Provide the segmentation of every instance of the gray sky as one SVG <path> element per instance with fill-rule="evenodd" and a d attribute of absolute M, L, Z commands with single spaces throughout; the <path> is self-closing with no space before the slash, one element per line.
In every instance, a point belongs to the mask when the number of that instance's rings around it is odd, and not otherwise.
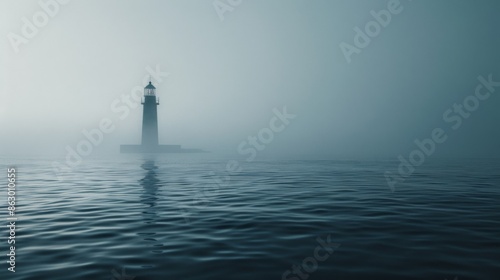
<path fill-rule="evenodd" d="M 220 18 L 211 0 L 142 1 L 94 0 L 74 0 L 59 6 L 59 11 L 15 52 L 9 33 L 22 36 L 23 16 L 33 23 L 33 16 L 43 10 L 37 1 L 1 0 L 0 5 L 1 62 L 0 75 L 0 155 L 37 152 L 64 155 L 66 145 L 74 146 L 83 138 L 81 130 L 97 128 L 101 119 L 110 118 L 116 126 L 115 131 L 106 135 L 96 150 L 117 153 L 119 144 L 139 144 L 142 108 L 135 109 L 123 120 L 110 107 L 113 101 L 129 94 L 135 86 L 144 86 L 142 79 L 148 75 L 146 67 L 158 68 L 171 74 L 160 83 L 154 80 L 161 103 L 159 108 L 160 142 L 237 154 L 238 144 L 268 126 L 274 109 L 284 107 L 296 116 L 285 130 L 276 134 L 263 153 L 329 158 L 378 156 L 392 158 L 415 149 L 414 139 L 428 138 L 434 128 L 442 127 L 450 138 L 438 146 L 436 156 L 499 156 L 500 87 L 472 113 L 457 130 L 450 129 L 453 123 L 443 121 L 443 113 L 474 93 L 480 75 L 500 81 L 499 1 L 488 1 L 417 1 L 401 0 L 400 9 L 360 53 L 353 54 L 349 64 L 339 45 L 343 42 L 354 46 L 355 26 L 363 29 L 374 18 L 369 11 L 387 9 L 389 1 L 279 0 L 244 0 Z"/>

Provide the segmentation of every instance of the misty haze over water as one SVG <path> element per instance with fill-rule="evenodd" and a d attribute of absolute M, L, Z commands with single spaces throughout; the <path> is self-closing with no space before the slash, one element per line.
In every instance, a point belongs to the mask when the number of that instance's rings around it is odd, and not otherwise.
<path fill-rule="evenodd" d="M 117 154 L 119 145 L 140 140 L 141 105 L 131 97 L 138 87 L 143 88 L 151 75 L 161 101 L 159 109 L 160 141 L 229 154 L 237 153 L 237 145 L 267 126 L 275 108 L 285 107 L 298 117 L 260 154 L 301 157 L 307 155 L 319 158 L 394 158 L 400 154 L 408 154 L 415 146 L 413 140 L 427 138 L 435 127 L 444 128 L 450 136 L 445 145 L 440 145 L 433 157 L 499 157 L 498 142 L 499 99 L 497 90 L 478 106 L 456 131 L 451 128 L 455 121 L 445 121 L 443 116 L 446 111 L 475 93 L 479 75 L 500 81 L 500 40 L 497 34 L 499 4 L 495 1 L 400 1 L 400 13 L 392 14 L 390 22 L 358 53 L 351 54 L 349 64 L 340 44 L 344 43 L 354 47 L 361 39 L 354 28 L 364 29 L 375 17 L 369 12 L 387 10 L 389 1 L 246 1 L 225 14 L 222 22 L 211 1 L 73 1 L 60 7 L 58 13 L 25 44 L 19 43 L 17 54 L 7 35 L 12 33 L 22 36 L 23 17 L 30 18 L 42 8 L 34 1 L 9 1 L 0 3 L 3 12 L 1 30 L 7 37 L 0 44 L 4 54 L 0 78 L 1 90 L 0 125 L 4 131 L 0 154 L 42 154 L 64 157 L 67 145 L 74 148 L 83 135 L 82 130 L 97 128 L 102 119 L 109 118 L 116 127 L 93 152 Z"/>
<path fill-rule="evenodd" d="M 498 279 L 500 272 L 498 247 L 500 232 L 499 201 L 500 39 L 498 35 L 500 2 L 492 0 L 475 1 L 387 0 L 362 1 L 292 0 L 168 0 L 129 1 L 107 0 L 4 0 L 0 2 L 0 48 L 3 54 L 0 66 L 0 166 L 5 172 L 6 186 L 0 204 L 6 228 L 0 242 L 3 264 L 0 279 L 301 279 Z M 128 151 L 142 151 L 145 96 L 154 110 L 151 144 L 158 140 L 164 151 L 204 152 L 200 153 L 120 153 L 120 145 L 137 145 Z"/>

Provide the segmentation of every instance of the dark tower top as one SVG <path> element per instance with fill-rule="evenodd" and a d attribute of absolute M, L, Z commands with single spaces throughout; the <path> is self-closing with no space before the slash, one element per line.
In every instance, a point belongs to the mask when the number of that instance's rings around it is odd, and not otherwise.
<path fill-rule="evenodd" d="M 152 85 L 151 80 L 148 85 L 145 88 L 144 95 L 147 96 L 154 96 L 156 91 L 156 88 Z"/>

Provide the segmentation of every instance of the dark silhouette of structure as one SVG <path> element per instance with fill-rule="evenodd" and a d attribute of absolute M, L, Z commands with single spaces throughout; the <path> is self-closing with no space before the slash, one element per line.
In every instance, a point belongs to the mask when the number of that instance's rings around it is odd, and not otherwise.
<path fill-rule="evenodd" d="M 180 145 L 159 145 L 158 132 L 157 106 L 160 104 L 159 99 L 156 95 L 156 89 L 150 81 L 144 90 L 144 98 L 141 103 L 143 106 L 143 111 L 142 134 L 141 145 L 120 145 L 120 153 L 194 153 L 203 152 L 202 150 L 196 149 L 182 149 Z"/>
<path fill-rule="evenodd" d="M 141 145 L 151 147 L 157 146 L 159 144 L 158 137 L 158 132 L 157 109 L 157 105 L 159 105 L 159 100 L 156 96 L 156 89 L 150 81 L 149 84 L 145 87 L 144 92 L 144 101 L 140 103 L 144 106 L 143 109 L 142 135 L 142 140 Z"/>

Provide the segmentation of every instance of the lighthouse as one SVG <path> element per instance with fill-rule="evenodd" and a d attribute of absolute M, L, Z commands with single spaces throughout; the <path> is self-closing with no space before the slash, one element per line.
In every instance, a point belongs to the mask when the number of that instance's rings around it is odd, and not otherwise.
<path fill-rule="evenodd" d="M 156 92 L 156 88 L 151 81 L 144 89 L 144 95 L 140 102 L 143 106 L 142 123 L 142 136 L 140 145 L 120 145 L 120 153 L 194 153 L 203 152 L 202 150 L 196 149 L 184 149 L 179 145 L 159 145 L 159 137 L 158 114 L 159 98 Z"/>
<path fill-rule="evenodd" d="M 143 106 L 142 136 L 141 146 L 145 147 L 149 147 L 153 149 L 159 145 L 158 137 L 158 130 L 157 107 L 159 104 L 159 99 L 156 95 L 156 89 L 151 82 L 145 87 L 143 100 L 141 103 Z"/>

